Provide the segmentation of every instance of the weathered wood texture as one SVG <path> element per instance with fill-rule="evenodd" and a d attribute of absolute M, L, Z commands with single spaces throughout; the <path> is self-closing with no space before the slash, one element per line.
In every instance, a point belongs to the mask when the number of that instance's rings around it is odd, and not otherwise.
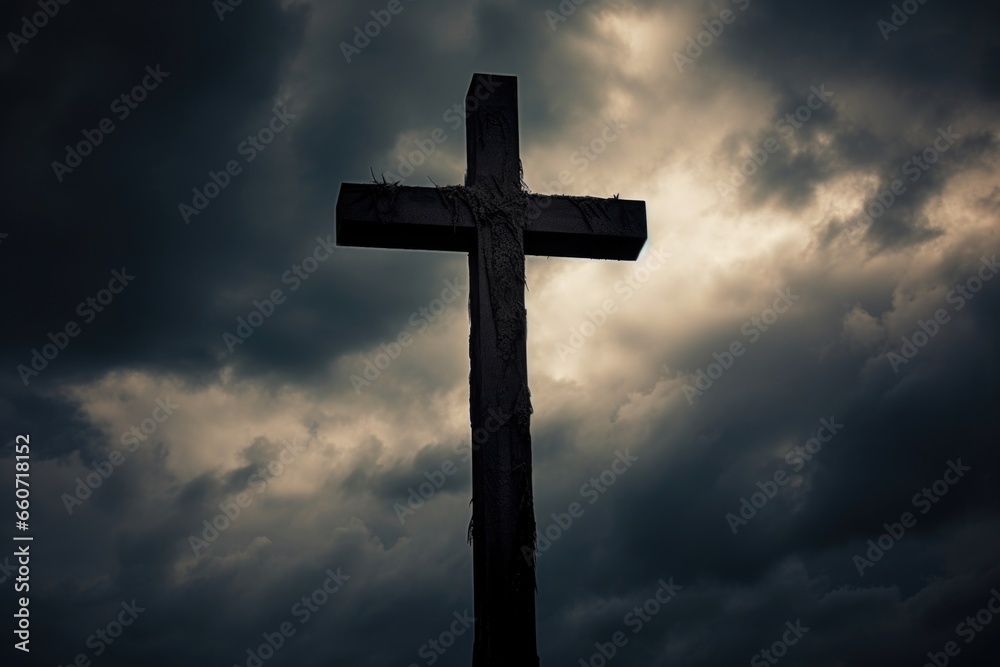
<path fill-rule="evenodd" d="M 475 74 L 466 99 L 467 172 L 465 185 L 440 188 L 397 186 L 385 183 L 342 184 L 337 206 L 337 245 L 469 252 L 470 280 L 470 414 L 473 438 L 472 479 L 472 519 L 468 533 L 473 547 L 475 625 L 473 667 L 537 666 L 535 603 L 535 523 L 533 505 L 530 424 L 531 407 L 527 381 L 524 254 L 628 260 L 636 259 L 646 239 L 645 204 L 641 201 L 534 195 L 523 189 L 519 152 L 516 77 Z"/>

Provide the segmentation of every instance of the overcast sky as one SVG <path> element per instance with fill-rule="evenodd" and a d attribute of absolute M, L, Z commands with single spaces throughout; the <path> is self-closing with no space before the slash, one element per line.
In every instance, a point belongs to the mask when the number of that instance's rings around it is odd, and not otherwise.
<path fill-rule="evenodd" d="M 992 3 L 723 1 L 246 2 L 93 3 L 37 0 L 4 5 L 0 269 L 5 284 L 0 411 L 4 499 L 14 502 L 15 435 L 30 435 L 30 655 L 13 651 L 15 519 L 5 512 L 1 578 L 4 648 L 24 665 L 469 665 L 472 651 L 467 270 L 465 254 L 332 247 L 339 184 L 386 176 L 412 185 L 461 184 L 465 173 L 464 97 L 474 71 L 516 76 L 524 180 L 533 192 L 645 200 L 650 239 L 636 262 L 529 257 L 526 296 L 538 556 L 538 649 L 543 665 L 808 665 L 814 667 L 934 664 L 994 665 L 1000 644 L 999 390 L 1000 48 Z"/>

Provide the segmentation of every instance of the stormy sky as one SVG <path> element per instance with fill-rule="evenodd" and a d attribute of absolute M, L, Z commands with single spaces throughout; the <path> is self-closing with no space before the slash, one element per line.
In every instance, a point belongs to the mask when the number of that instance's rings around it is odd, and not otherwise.
<path fill-rule="evenodd" d="M 359 3 L 211 0 L 149 4 L 39 0 L 4 5 L 0 267 L 4 280 L 0 415 L 5 503 L 0 575 L 5 665 L 468 665 L 472 651 L 467 261 L 464 254 L 332 247 L 339 184 L 385 177 L 411 185 L 462 184 L 465 171 L 464 96 L 475 71 L 516 76 L 524 181 L 533 192 L 645 200 L 650 238 L 636 262 L 529 257 L 526 296 L 538 558 L 538 650 L 543 665 L 811 665 L 993 665 L 1000 650 L 999 336 L 1000 100 L 998 12 L 991 3 L 589 0 Z M 15 528 L 17 435 L 30 439 L 29 528 Z M 30 595 L 30 654 L 14 649 L 18 598 Z M 15 550 L 30 543 L 29 576 L 19 584 Z"/>

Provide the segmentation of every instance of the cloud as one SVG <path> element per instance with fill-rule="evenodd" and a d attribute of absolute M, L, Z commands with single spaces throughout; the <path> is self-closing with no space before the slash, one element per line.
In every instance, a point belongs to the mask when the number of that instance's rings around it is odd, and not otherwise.
<path fill-rule="evenodd" d="M 342 48 L 383 8 L 282 2 L 237 5 L 221 21 L 212 3 L 176 3 L 137 14 L 130 5 L 66 6 L 20 50 L 1 56 L 11 102 L 4 109 L 6 236 L 0 239 L 8 319 L 1 412 L 8 434 L 31 433 L 32 523 L 40 548 L 31 567 L 38 660 L 67 664 L 80 652 L 108 664 L 247 663 L 251 653 L 287 620 L 296 630 L 267 664 L 441 664 L 467 663 L 473 636 L 463 632 L 443 654 L 431 647 L 473 605 L 471 580 L 466 260 L 459 254 L 326 247 L 332 242 L 337 185 L 393 170 L 439 127 L 445 136 L 406 179 L 410 185 L 463 182 L 465 128 L 453 113 L 474 70 L 518 75 L 520 155 L 532 191 L 645 200 L 650 241 L 636 263 L 533 257 L 526 260 L 535 516 L 548 546 L 538 560 L 538 637 L 543 661 L 576 664 L 624 630 L 614 663 L 712 665 L 753 659 L 799 619 L 809 629 L 781 664 L 883 664 L 943 650 L 959 623 L 985 605 L 997 580 L 996 389 L 997 286 L 979 273 L 998 250 L 995 8 L 925 3 L 886 41 L 877 24 L 893 7 L 852 2 L 822 5 L 740 2 L 584 2 L 553 29 L 547 16 L 559 3 L 406 4 L 348 64 Z M 110 105 L 157 65 L 170 74 L 60 182 L 51 167 L 113 111 Z M 861 576 L 852 560 L 906 511 L 918 513 L 915 526 Z M 98 658 L 86 641 L 132 599 L 147 610 Z M 625 618 L 671 576 L 683 589 L 635 634 Z M 233 159 L 241 168 L 189 225 L 178 211 Z M 922 514 L 913 501 L 959 457 L 972 471 Z M 294 610 L 340 568 L 350 578 L 304 621 Z M 943 308 L 949 319 L 901 366 L 891 357 Z M 998 642 L 989 626 L 961 649 L 968 664 L 985 664 Z M 771 485 L 777 489 L 735 535 L 726 517 Z M 240 152 L 282 109 L 295 117 L 262 149 Z M 79 305 L 102 297 L 114 270 L 136 279 L 90 316 Z M 844 427 L 819 449 L 809 443 L 824 418 Z M 26 385 L 18 371 L 38 350 L 45 364 Z M 682 69 L 674 63 L 703 32 L 701 53 Z M 625 473 L 605 474 L 625 452 L 637 458 Z M 17 29 L 28 6 L 7 10 L 4 24 Z M 460 285 L 455 301 L 435 303 L 450 282 Z M 780 313 L 775 299 L 789 290 L 798 297 Z M 560 527 L 574 502 L 583 512 Z M 58 344 L 71 321 L 80 332 Z"/>

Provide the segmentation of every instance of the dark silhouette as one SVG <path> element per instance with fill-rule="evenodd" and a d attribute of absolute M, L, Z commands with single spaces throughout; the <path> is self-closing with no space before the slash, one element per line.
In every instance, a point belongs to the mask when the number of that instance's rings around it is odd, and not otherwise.
<path fill-rule="evenodd" d="M 414 188 L 386 182 L 342 184 L 336 211 L 338 245 L 469 252 L 470 288 L 471 421 L 473 436 L 472 480 L 473 506 L 468 538 L 473 543 L 475 632 L 473 666 L 538 666 L 535 623 L 535 528 L 531 477 L 530 404 L 526 366 L 526 320 L 524 302 L 524 254 L 624 260 L 635 260 L 646 240 L 645 204 L 641 201 L 529 194 L 523 182 L 518 148 L 517 77 L 474 74 L 466 100 L 467 173 L 464 186 Z"/>

